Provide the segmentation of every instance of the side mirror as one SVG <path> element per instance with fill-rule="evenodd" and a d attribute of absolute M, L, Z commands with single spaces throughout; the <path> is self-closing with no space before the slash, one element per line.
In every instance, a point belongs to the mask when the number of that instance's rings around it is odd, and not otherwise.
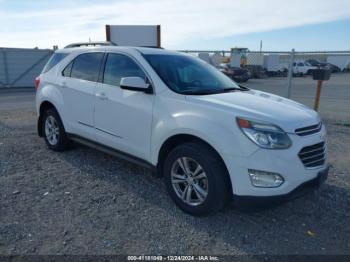
<path fill-rule="evenodd" d="M 143 78 L 139 77 L 123 77 L 125 78 L 121 78 L 120 85 L 121 88 L 124 89 L 128 90 L 144 92 L 150 94 L 148 93 L 152 93 L 152 88 L 150 84 L 146 83 L 146 82 Z"/>

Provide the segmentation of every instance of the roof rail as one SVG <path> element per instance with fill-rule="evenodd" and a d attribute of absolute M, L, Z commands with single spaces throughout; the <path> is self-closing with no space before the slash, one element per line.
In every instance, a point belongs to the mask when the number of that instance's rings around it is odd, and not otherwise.
<path fill-rule="evenodd" d="M 91 46 L 118 46 L 114 43 L 109 41 L 99 41 L 95 42 L 84 42 L 74 43 L 70 44 L 63 48 L 74 48 L 81 47 L 86 46 L 84 47 Z"/>
<path fill-rule="evenodd" d="M 155 46 L 136 46 L 134 47 L 139 47 L 150 48 L 161 49 L 165 49 L 163 47 Z"/>

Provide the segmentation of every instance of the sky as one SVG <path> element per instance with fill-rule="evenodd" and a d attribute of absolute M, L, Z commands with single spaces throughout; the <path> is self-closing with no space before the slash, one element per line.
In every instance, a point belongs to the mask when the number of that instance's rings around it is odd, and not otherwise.
<path fill-rule="evenodd" d="M 295 0 L 291 1 L 281 0 L 113 0 L 106 1 L 88 0 L 61 0 L 57 1 L 47 0 L 0 0 L 0 47 L 28 47 L 51 48 L 55 44 L 61 48 L 70 43 L 92 40 L 97 41 L 105 40 L 105 24 L 128 25 L 161 25 L 162 46 L 169 49 L 184 50 L 226 50 L 232 47 L 246 47 L 252 50 L 258 50 L 260 46 L 260 41 L 263 40 L 263 50 L 276 51 L 285 51 L 294 48 L 298 51 L 324 51 L 350 50 L 350 0 Z"/>

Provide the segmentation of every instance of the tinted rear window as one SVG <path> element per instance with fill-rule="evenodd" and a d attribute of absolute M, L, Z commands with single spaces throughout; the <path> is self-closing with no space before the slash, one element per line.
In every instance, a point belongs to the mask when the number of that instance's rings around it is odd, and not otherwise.
<path fill-rule="evenodd" d="M 54 53 L 46 64 L 42 72 L 43 73 L 45 73 L 52 69 L 52 68 L 65 58 L 68 54 L 69 53 Z"/>
<path fill-rule="evenodd" d="M 97 82 L 100 66 L 101 61 L 103 56 L 103 53 L 86 53 L 88 54 L 84 54 L 80 55 L 74 60 L 71 73 L 71 77 L 90 81 Z"/>

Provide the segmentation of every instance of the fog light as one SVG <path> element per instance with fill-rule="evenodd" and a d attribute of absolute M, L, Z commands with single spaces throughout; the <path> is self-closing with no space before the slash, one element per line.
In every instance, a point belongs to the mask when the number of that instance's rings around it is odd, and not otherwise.
<path fill-rule="evenodd" d="M 276 173 L 254 170 L 249 169 L 248 171 L 252 185 L 256 187 L 271 188 L 277 187 L 281 186 L 284 182 L 284 180 L 282 176 Z"/>

